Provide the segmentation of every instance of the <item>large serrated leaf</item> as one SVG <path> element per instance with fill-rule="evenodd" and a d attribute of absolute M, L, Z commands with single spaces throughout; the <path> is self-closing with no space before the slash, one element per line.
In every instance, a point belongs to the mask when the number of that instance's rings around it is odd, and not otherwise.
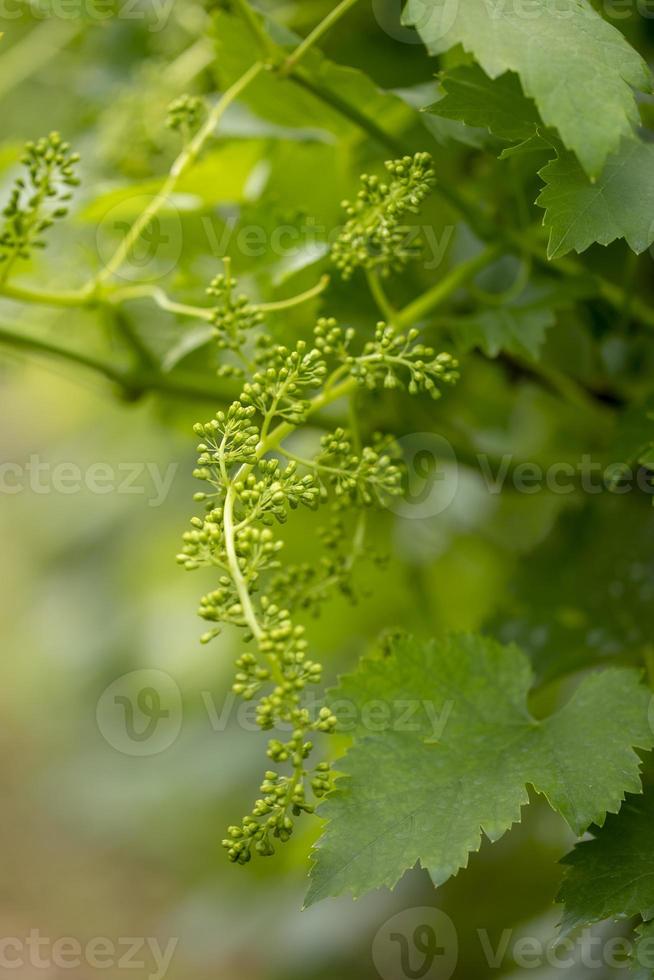
<path fill-rule="evenodd" d="M 415 26 L 431 54 L 440 54 L 459 44 L 472 54 L 492 79 L 512 70 L 519 75 L 524 93 L 534 99 L 544 124 L 557 129 L 565 145 L 577 155 L 585 171 L 592 176 L 599 175 L 608 156 L 617 149 L 620 139 L 632 132 L 639 119 L 633 89 L 649 89 L 650 73 L 644 61 L 617 29 L 603 20 L 585 0 L 539 0 L 526 4 L 503 0 L 409 0 L 405 12 L 405 23 Z"/>
<path fill-rule="evenodd" d="M 331 699 L 336 712 L 348 707 L 358 719 L 354 745 L 338 767 L 345 774 L 320 812 L 329 822 L 315 852 L 307 903 L 348 891 L 357 896 L 380 886 L 393 886 L 405 870 L 420 862 L 440 884 L 467 864 L 469 852 L 479 849 L 482 833 L 494 841 L 520 819 L 522 806 L 528 802 L 528 784 L 540 791 L 578 834 L 619 808 L 626 792 L 640 791 L 640 761 L 633 747 L 650 748 L 654 739 L 648 720 L 649 694 L 632 670 L 609 670 L 585 678 L 565 707 L 540 722 L 529 713 L 527 701 L 533 678 L 528 660 L 516 646 L 506 647 L 479 635 L 457 635 L 427 644 L 410 639 L 399 640 L 386 658 L 366 661 L 355 674 L 344 679 Z M 380 706 L 386 706 L 387 727 L 379 730 Z M 375 734 L 371 734 L 371 706 L 377 706 Z"/>
<path fill-rule="evenodd" d="M 596 242 L 605 246 L 620 238 L 624 238 L 633 251 L 640 254 L 654 242 L 654 145 L 631 139 L 623 142 L 618 152 L 610 157 L 600 178 L 594 183 L 588 178 L 573 155 L 562 151 L 538 173 L 546 184 L 536 203 L 546 209 L 544 224 L 549 230 L 548 258 L 560 257 L 573 249 L 579 254 Z"/>

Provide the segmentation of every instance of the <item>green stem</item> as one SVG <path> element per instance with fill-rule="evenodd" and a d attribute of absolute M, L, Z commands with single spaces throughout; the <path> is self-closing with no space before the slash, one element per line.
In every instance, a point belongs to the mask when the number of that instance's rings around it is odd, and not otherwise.
<path fill-rule="evenodd" d="M 36 354 L 42 353 L 93 370 L 130 393 L 156 392 L 176 397 L 222 405 L 228 404 L 237 397 L 239 391 L 215 386 L 198 384 L 194 376 L 174 375 L 164 374 L 146 367 L 133 370 L 122 370 L 111 364 L 89 355 L 39 338 L 29 337 L 10 327 L 0 325 L 0 343 Z"/>
<path fill-rule="evenodd" d="M 280 76 L 285 77 L 292 71 L 306 54 L 324 35 L 331 27 L 353 7 L 359 0 L 342 0 L 310 33 L 287 58 L 280 69 Z"/>
<path fill-rule="evenodd" d="M 93 304 L 95 293 L 94 286 L 90 284 L 75 290 L 40 290 L 29 287 L 19 286 L 12 283 L 2 283 L 0 287 L 0 295 L 17 301 L 39 305 L 46 305 L 58 307 L 81 307 Z"/>
<path fill-rule="evenodd" d="M 245 621 L 257 641 L 261 639 L 262 632 L 253 607 L 249 589 L 242 572 L 236 551 L 234 527 L 234 515 L 235 493 L 234 484 L 226 474 L 223 478 L 227 489 L 223 509 L 223 527 L 225 546 L 230 574 L 236 588 Z M 236 479 L 240 478 L 243 467 L 237 475 Z"/>
<path fill-rule="evenodd" d="M 122 337 L 132 352 L 138 365 L 157 371 L 158 367 L 156 360 L 149 348 L 143 341 L 127 315 L 120 308 L 113 308 L 103 307 L 102 312 L 116 332 Z"/>
<path fill-rule="evenodd" d="M 560 395 L 569 404 L 596 422 L 605 418 L 608 411 L 607 406 L 599 403 L 575 380 L 554 366 L 541 361 L 534 361 L 512 355 L 506 358 L 518 365 L 527 375 L 531 374 Z"/>
<path fill-rule="evenodd" d="M 262 62 L 256 62 L 225 92 L 209 114 L 206 121 L 192 140 L 179 155 L 173 164 L 169 174 L 160 190 L 136 220 L 115 252 L 97 278 L 97 283 L 102 283 L 109 279 L 121 268 L 141 234 L 166 204 L 174 192 L 179 181 L 199 155 L 206 141 L 214 132 L 218 123 L 227 109 L 245 89 L 264 69 Z"/>
<path fill-rule="evenodd" d="M 274 312 L 284 310 L 301 304 L 321 294 L 329 286 L 330 278 L 328 275 L 324 275 L 315 286 L 308 289 L 304 292 L 292 297 L 285 299 L 268 303 L 256 304 L 257 311 L 265 312 Z"/>
<path fill-rule="evenodd" d="M 222 478 L 226 489 L 226 494 L 223 509 L 223 526 L 225 545 L 230 574 L 234 583 L 242 609 L 244 618 L 255 639 L 259 640 L 262 634 L 262 630 L 255 613 L 248 585 L 243 575 L 236 550 L 234 516 L 235 494 L 235 483 L 246 479 L 256 464 L 248 463 L 241 466 L 232 480 L 224 467 L 221 463 Z M 261 439 L 257 447 L 256 458 L 260 460 L 269 452 L 277 448 L 283 439 L 297 428 L 295 424 L 284 422 L 267 434 L 267 427 L 272 416 L 269 411 L 262 427 Z M 311 401 L 308 415 L 312 414 L 351 392 L 356 386 L 355 379 L 349 379 L 341 384 L 323 391 Z"/>
<path fill-rule="evenodd" d="M 106 301 L 113 305 L 120 304 L 126 301 L 138 299 L 151 299 L 162 309 L 168 312 L 208 322 L 212 320 L 213 314 L 211 309 L 180 303 L 173 300 L 159 287 L 145 285 L 143 286 L 128 287 L 105 294 Z"/>
<path fill-rule="evenodd" d="M 393 323 L 396 315 L 396 312 L 392 306 L 382 286 L 378 275 L 374 269 L 366 269 L 366 277 L 370 291 L 381 314 L 388 323 Z"/>
<path fill-rule="evenodd" d="M 264 28 L 259 17 L 251 7 L 247 0 L 234 0 L 234 4 L 238 11 L 250 30 L 257 44 L 263 53 L 267 55 L 270 60 L 276 61 L 278 53 L 278 48 L 274 41 L 270 37 Z"/>
<path fill-rule="evenodd" d="M 396 324 L 403 327 L 409 326 L 422 319 L 438 306 L 477 273 L 493 262 L 502 252 L 502 245 L 496 244 L 486 249 L 473 258 L 466 261 L 457 266 L 446 276 L 424 293 L 397 313 L 395 320 Z"/>
<path fill-rule="evenodd" d="M 212 320 L 213 311 L 209 308 L 180 303 L 174 300 L 160 287 L 145 284 L 125 287 L 98 289 L 91 283 L 77 290 L 60 291 L 40 290 L 30 287 L 20 286 L 13 284 L 0 284 L 0 295 L 13 300 L 40 305 L 59 307 L 90 307 L 104 304 L 118 305 L 131 300 L 150 299 L 163 310 L 191 318 L 200 319 L 208 322 Z M 263 312 L 279 311 L 299 305 L 321 294 L 327 287 L 330 280 L 325 274 L 316 285 L 297 295 L 286 299 L 268 303 L 256 304 L 256 308 Z"/>
<path fill-rule="evenodd" d="M 353 378 L 349 378 L 335 385 L 327 385 L 325 389 L 311 401 L 308 415 L 312 415 L 336 401 L 349 395 L 357 388 L 357 381 Z M 273 429 L 260 445 L 258 452 L 259 458 L 277 447 L 281 441 L 293 432 L 298 426 L 288 422 L 282 422 Z"/>
<path fill-rule="evenodd" d="M 14 347 L 38 353 L 43 353 L 65 359 L 71 362 L 91 369 L 103 375 L 111 381 L 122 384 L 125 379 L 123 374 L 114 366 L 84 353 L 61 347 L 51 342 L 38 338 L 28 337 L 11 328 L 0 325 L 0 343 L 9 344 Z"/>
<path fill-rule="evenodd" d="M 398 140 L 386 132 L 373 120 L 350 103 L 339 94 L 335 93 L 316 80 L 314 76 L 304 70 L 301 65 L 289 72 L 288 78 L 348 119 L 356 126 L 369 134 L 377 143 L 397 156 L 402 156 L 407 152 L 405 146 Z"/>

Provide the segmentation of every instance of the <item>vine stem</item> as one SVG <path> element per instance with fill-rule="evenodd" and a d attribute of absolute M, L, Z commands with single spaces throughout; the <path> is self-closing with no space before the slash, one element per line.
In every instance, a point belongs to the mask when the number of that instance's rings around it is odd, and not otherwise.
<path fill-rule="evenodd" d="M 296 306 L 320 295 L 329 285 L 330 279 L 330 275 L 323 275 L 317 284 L 302 293 L 290 298 L 266 303 L 256 304 L 256 309 L 261 312 L 274 312 L 284 310 Z"/>
<path fill-rule="evenodd" d="M 91 369 L 103 375 L 110 380 L 119 384 L 126 386 L 126 376 L 118 369 L 112 365 L 84 353 L 60 347 L 48 341 L 32 337 L 28 338 L 24 334 L 0 324 L 0 342 L 10 344 L 15 347 L 64 358 L 71 362 Z"/>
<path fill-rule="evenodd" d="M 339 4 L 328 14 L 322 20 L 297 47 L 287 58 L 279 70 L 279 76 L 285 77 L 292 72 L 299 62 L 306 54 L 323 36 L 326 32 L 356 4 L 359 0 L 342 0 Z"/>
<path fill-rule="evenodd" d="M 263 53 L 267 54 L 270 59 L 274 60 L 277 54 L 278 49 L 275 43 L 263 27 L 257 15 L 253 10 L 247 0 L 234 0 L 234 4 L 243 19 L 249 28 L 253 36 Z"/>
<path fill-rule="evenodd" d="M 9 299 L 32 304 L 71 308 L 76 307 L 93 306 L 97 302 L 98 296 L 92 283 L 87 284 L 79 289 L 71 290 L 45 290 L 17 285 L 11 281 L 6 283 L 0 283 L 0 295 L 4 296 Z"/>
<path fill-rule="evenodd" d="M 226 552 L 229 566 L 229 571 L 237 591 L 245 620 L 255 639 L 259 642 L 263 632 L 256 616 L 248 587 L 241 569 L 236 552 L 236 546 L 234 528 L 234 517 L 235 491 L 234 483 L 226 473 L 223 477 L 227 489 L 223 509 L 223 526 Z M 236 479 L 242 474 L 240 469 Z M 247 472 L 241 475 L 246 476 Z"/>
<path fill-rule="evenodd" d="M 263 63 L 258 61 L 249 68 L 223 95 L 210 112 L 207 119 L 198 132 L 176 159 L 161 189 L 136 220 L 96 280 L 96 284 L 100 284 L 111 278 L 123 265 L 134 245 L 144 230 L 165 205 L 183 175 L 196 159 L 227 109 L 233 102 L 264 69 Z"/>
<path fill-rule="evenodd" d="M 59 346 L 53 342 L 34 337 L 29 337 L 10 327 L 0 323 L 0 344 L 4 344 L 33 353 L 55 357 L 90 369 L 118 385 L 127 393 L 133 395 L 151 391 L 187 399 L 228 405 L 238 394 L 237 390 L 229 390 L 207 385 L 198 384 L 194 376 L 167 375 L 143 366 L 135 370 L 124 370 L 100 359 L 69 348 Z"/>
<path fill-rule="evenodd" d="M 243 464 L 232 479 L 221 461 L 221 476 L 227 489 L 223 509 L 223 525 L 226 551 L 230 574 L 235 585 L 245 620 L 255 639 L 259 640 L 263 632 L 256 615 L 247 583 L 241 569 L 236 550 L 234 516 L 234 509 L 236 493 L 234 484 L 245 479 L 252 471 L 257 462 Z M 278 447 L 282 440 L 297 428 L 294 423 L 282 422 L 267 434 L 266 427 L 270 420 L 270 411 L 262 427 L 262 436 L 256 450 L 256 462 L 260 460 L 269 452 Z M 326 389 L 311 400 L 307 415 L 311 415 L 330 404 L 350 394 L 356 387 L 356 379 L 349 378 L 345 381 L 331 387 L 327 381 Z"/>
<path fill-rule="evenodd" d="M 396 325 L 404 327 L 409 326 L 423 318 L 477 273 L 492 263 L 502 252 L 501 245 L 497 244 L 487 248 L 474 257 L 455 267 L 451 272 L 432 287 L 398 312 L 395 317 Z"/>
<path fill-rule="evenodd" d="M 196 319 L 200 319 L 210 323 L 213 314 L 211 309 L 176 302 L 170 298 L 162 288 L 145 285 L 143 286 L 127 287 L 108 294 L 105 299 L 112 305 L 116 305 L 132 299 L 148 298 L 153 300 L 155 304 L 165 311 Z"/>
<path fill-rule="evenodd" d="M 396 311 L 392 306 L 383 288 L 378 275 L 374 269 L 366 269 L 366 277 L 371 294 L 381 314 L 388 323 L 393 323 L 396 316 Z"/>
<path fill-rule="evenodd" d="M 9 283 L 0 284 L 0 295 L 12 300 L 40 305 L 69 308 L 92 307 L 106 303 L 114 306 L 130 300 L 143 299 L 151 299 L 161 308 L 170 312 L 193 318 L 211 321 L 213 314 L 210 308 L 175 302 L 161 287 L 147 284 L 99 290 L 91 283 L 79 289 L 57 291 L 41 290 Z M 256 309 L 262 312 L 276 312 L 299 305 L 321 294 L 329 285 L 330 277 L 324 274 L 316 285 L 297 295 L 281 300 L 265 303 L 256 304 Z"/>

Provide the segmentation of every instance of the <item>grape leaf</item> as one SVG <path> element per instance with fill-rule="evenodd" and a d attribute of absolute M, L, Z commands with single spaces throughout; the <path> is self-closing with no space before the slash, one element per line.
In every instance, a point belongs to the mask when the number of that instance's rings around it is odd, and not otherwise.
<path fill-rule="evenodd" d="M 460 118 L 447 118 L 431 112 L 429 108 L 424 107 L 443 97 L 443 93 L 435 80 L 430 82 L 412 86 L 404 89 L 393 89 L 392 92 L 416 110 L 420 110 L 419 118 L 425 128 L 439 145 L 446 147 L 453 143 L 457 143 L 476 148 L 481 148 L 489 141 L 489 135 L 486 127 L 480 128 L 466 125 Z"/>
<path fill-rule="evenodd" d="M 531 282 L 516 296 L 500 305 L 487 307 L 465 316 L 457 316 L 453 333 L 463 351 L 479 347 L 488 357 L 497 357 L 502 351 L 537 361 L 544 343 L 547 329 L 556 324 L 556 310 L 569 307 L 575 300 L 585 298 L 588 294 L 588 284 L 576 282 L 567 283 L 544 279 Z"/>
<path fill-rule="evenodd" d="M 521 807 L 528 802 L 527 784 L 542 793 L 578 834 L 592 823 L 601 823 L 607 811 L 618 811 L 625 792 L 640 791 L 639 759 L 633 747 L 650 748 L 654 740 L 647 716 L 649 695 L 633 670 L 610 669 L 584 679 L 567 705 L 541 722 L 529 713 L 527 701 L 533 678 L 528 660 L 520 650 L 478 635 L 456 635 L 426 644 L 410 638 L 397 640 L 386 657 L 366 661 L 332 693 L 331 704 L 337 715 L 356 715 L 355 742 L 339 766 L 344 775 L 320 811 L 329 823 L 315 851 L 307 904 L 349 890 L 355 897 L 380 886 L 393 886 L 405 870 L 420 862 L 438 885 L 467 865 L 469 852 L 479 849 L 482 831 L 491 841 L 499 838 L 521 817 Z"/>
<path fill-rule="evenodd" d="M 554 311 L 550 308 L 542 307 L 508 305 L 484 309 L 468 316 L 457 318 L 457 336 L 462 350 L 467 351 L 477 347 L 490 357 L 496 357 L 503 351 L 536 360 L 544 343 L 546 330 L 554 324 L 556 319 Z"/>
<path fill-rule="evenodd" d="M 593 839 L 581 842 L 562 860 L 567 869 L 558 899 L 566 905 L 561 927 L 566 934 L 579 927 L 611 918 L 621 918 L 639 915 L 646 919 L 654 918 L 654 792 L 649 787 L 644 796 L 629 797 L 618 815 L 609 815 L 603 828 L 595 828 Z"/>
<path fill-rule="evenodd" d="M 577 155 L 585 171 L 591 176 L 598 175 L 610 153 L 617 149 L 621 137 L 631 134 L 640 120 L 632 87 L 645 90 L 650 87 L 650 73 L 644 61 L 615 28 L 603 20 L 585 0 L 538 0 L 525 6 L 501 0 L 409 0 L 404 15 L 405 24 L 414 25 L 431 54 L 440 54 L 459 44 L 472 54 L 492 79 L 510 70 L 519 74 L 524 93 L 535 100 L 544 124 L 557 129 L 565 145 Z"/>
<path fill-rule="evenodd" d="M 544 224 L 549 230 L 548 257 L 555 258 L 574 250 L 581 253 L 595 242 L 605 245 L 623 237 L 635 253 L 642 253 L 654 240 L 654 145 L 632 139 L 623 141 L 618 152 L 610 157 L 600 178 L 594 183 L 589 180 L 572 154 L 562 151 L 538 172 L 546 185 L 535 203 L 546 209 Z"/>
<path fill-rule="evenodd" d="M 533 136 L 540 121 L 534 103 L 523 94 L 518 77 L 510 71 L 493 80 L 476 65 L 472 64 L 459 66 L 444 74 L 441 81 L 445 94 L 439 101 L 429 106 L 425 111 L 447 119 L 462 121 L 471 127 L 484 127 L 497 137 L 511 142 L 525 140 Z"/>

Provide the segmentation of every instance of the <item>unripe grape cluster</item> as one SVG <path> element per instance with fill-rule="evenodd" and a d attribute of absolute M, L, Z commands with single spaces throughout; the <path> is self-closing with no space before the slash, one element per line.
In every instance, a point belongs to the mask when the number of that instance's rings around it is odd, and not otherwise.
<path fill-rule="evenodd" d="M 354 329 L 341 327 L 334 318 L 321 318 L 315 326 L 313 345 L 301 339 L 292 348 L 275 343 L 262 328 L 262 312 L 236 290 L 227 260 L 225 273 L 214 280 L 209 291 L 217 301 L 213 316 L 218 351 L 235 353 L 251 371 L 237 400 L 206 423 L 197 423 L 198 461 L 194 474 L 205 486 L 194 498 L 205 507 L 204 516 L 193 518 L 177 560 L 185 569 L 211 568 L 218 574 L 214 586 L 200 601 L 199 615 L 211 626 L 200 638 L 207 644 L 226 626 L 241 629 L 248 647 L 237 656 L 233 692 L 248 701 L 256 700 L 256 718 L 261 729 L 271 733 L 267 754 L 271 762 L 288 772 L 268 771 L 251 813 L 230 829 L 223 843 L 231 860 L 243 864 L 254 854 L 269 855 L 292 834 L 296 817 L 314 810 L 315 802 L 331 788 L 332 776 L 328 762 L 310 766 L 315 736 L 333 733 L 337 719 L 326 705 L 311 713 L 307 701 L 307 687 L 322 682 L 322 666 L 310 657 L 305 626 L 295 621 L 299 610 L 317 613 L 323 602 L 337 591 L 351 599 L 358 597 L 353 578 L 355 562 L 370 551 L 365 544 L 365 515 L 370 507 L 402 492 L 402 473 L 393 441 L 375 434 L 370 445 L 362 445 L 359 433 L 339 426 L 323 435 L 308 458 L 295 455 L 285 443 L 316 409 L 357 388 L 402 388 L 438 397 L 440 385 L 453 383 L 458 376 L 456 360 L 419 343 L 417 331 L 399 332 L 393 324 L 378 323 L 372 339 L 359 345 Z M 402 215 L 417 208 L 431 186 L 432 176 L 428 154 L 389 163 L 390 184 L 367 178 L 350 220 L 364 224 L 368 243 L 379 240 L 381 256 L 392 245 Z M 330 505 L 335 520 L 315 533 L 325 552 L 315 563 L 282 565 L 283 543 L 274 532 L 299 505 L 312 509 Z M 348 542 L 345 518 L 355 514 L 353 538 Z M 293 732 L 286 742 L 275 735 L 276 728 Z"/>
<path fill-rule="evenodd" d="M 238 282 L 230 275 L 229 262 L 226 261 L 227 271 L 214 278 L 207 289 L 207 293 L 214 301 L 211 321 L 214 328 L 214 339 L 219 350 L 229 350 L 242 360 L 244 350 L 247 344 L 249 334 L 263 324 L 264 316 L 246 295 L 234 292 Z M 231 374 L 242 373 L 242 367 L 237 364 L 222 363 L 219 373 L 224 376 Z"/>
<path fill-rule="evenodd" d="M 361 385 L 371 390 L 381 387 L 388 389 L 405 388 L 412 395 L 427 391 L 435 400 L 441 396 L 441 386 L 450 386 L 459 379 L 458 362 L 449 352 L 436 353 L 434 349 L 418 342 L 419 331 L 413 328 L 404 333 L 391 324 L 379 321 L 376 325 L 373 339 L 366 342 L 358 354 L 351 350 L 355 335 L 351 328 L 345 330 L 332 318 L 321 318 L 315 327 L 315 344 L 324 356 L 332 357 L 341 362 Z"/>
<path fill-rule="evenodd" d="M 425 152 L 385 162 L 388 178 L 386 182 L 375 175 L 364 174 L 361 178 L 361 187 L 355 200 L 341 202 L 348 219 L 332 247 L 331 257 L 344 279 L 349 279 L 357 268 L 376 270 L 384 277 L 402 269 L 410 259 L 419 256 L 422 246 L 418 235 L 411 241 L 404 221 L 408 215 L 417 213 L 433 186 L 435 178 L 431 156 Z"/>
<path fill-rule="evenodd" d="M 16 179 L 7 204 L 3 210 L 4 225 L 0 231 L 0 262 L 8 265 L 9 261 L 17 258 L 28 259 L 34 250 L 45 248 L 44 233 L 58 220 L 68 215 L 68 203 L 72 197 L 72 189 L 80 183 L 75 173 L 75 166 L 79 160 L 79 155 L 71 151 L 70 144 L 64 141 L 56 131 L 48 136 L 26 144 L 21 162 L 26 171 L 25 175 Z"/>
<path fill-rule="evenodd" d="M 185 94 L 173 100 L 168 106 L 166 122 L 167 128 L 181 133 L 186 140 L 198 127 L 204 111 L 204 104 L 201 98 Z"/>

